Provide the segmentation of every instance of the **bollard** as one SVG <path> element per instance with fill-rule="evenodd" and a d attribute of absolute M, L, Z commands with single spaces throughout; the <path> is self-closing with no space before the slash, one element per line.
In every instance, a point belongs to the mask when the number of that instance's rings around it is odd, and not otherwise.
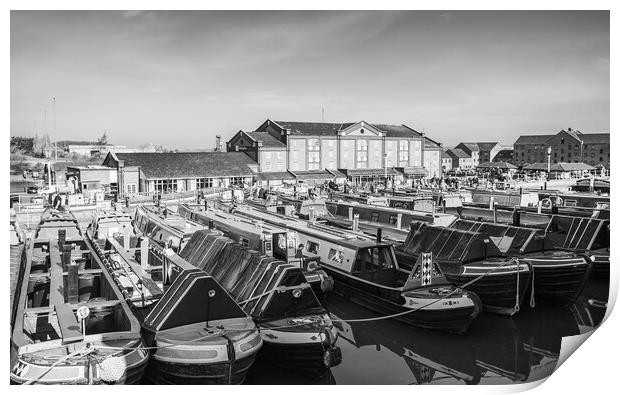
<path fill-rule="evenodd" d="M 67 267 L 68 276 L 67 277 L 67 287 L 65 292 L 65 296 L 67 303 L 73 304 L 77 304 L 79 301 L 79 287 L 78 278 L 79 266 L 76 262 L 71 262 Z"/>
<path fill-rule="evenodd" d="M 142 237 L 140 242 L 141 256 L 140 258 L 142 269 L 146 271 L 149 266 L 148 262 L 149 246 L 149 241 L 147 237 Z"/>

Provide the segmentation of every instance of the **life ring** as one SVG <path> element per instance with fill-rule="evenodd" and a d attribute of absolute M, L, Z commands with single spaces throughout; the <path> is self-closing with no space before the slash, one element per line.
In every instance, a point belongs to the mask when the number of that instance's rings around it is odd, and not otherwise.
<path fill-rule="evenodd" d="M 552 207 L 552 202 L 550 198 L 545 198 L 540 201 L 542 207 L 548 208 Z"/>

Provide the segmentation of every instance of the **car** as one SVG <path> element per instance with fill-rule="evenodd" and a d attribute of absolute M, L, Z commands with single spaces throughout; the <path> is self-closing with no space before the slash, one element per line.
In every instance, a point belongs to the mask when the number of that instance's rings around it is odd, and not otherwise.
<path fill-rule="evenodd" d="M 28 186 L 27 193 L 30 194 L 38 194 L 39 190 L 39 187 L 35 186 L 30 186 L 29 188 Z"/>

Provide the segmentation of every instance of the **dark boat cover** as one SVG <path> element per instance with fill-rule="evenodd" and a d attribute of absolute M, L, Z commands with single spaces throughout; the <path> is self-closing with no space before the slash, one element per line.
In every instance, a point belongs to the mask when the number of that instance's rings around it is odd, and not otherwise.
<path fill-rule="evenodd" d="M 552 248 L 551 242 L 545 239 L 545 232 L 540 229 L 533 229 L 521 227 L 516 227 L 504 224 L 480 222 L 458 219 L 450 227 L 454 229 L 480 233 L 487 237 L 497 246 L 500 251 L 509 255 L 540 251 Z"/>
<path fill-rule="evenodd" d="M 402 251 L 416 256 L 422 253 L 433 252 L 433 260 L 448 261 L 456 261 L 464 263 L 481 260 L 488 257 L 501 256 L 502 252 L 498 249 L 496 245 L 490 241 L 488 237 L 480 233 L 444 227 L 429 226 L 423 223 L 412 223 L 411 230 L 402 246 Z"/>
<path fill-rule="evenodd" d="M 548 236 L 555 247 L 575 251 L 582 251 L 603 248 L 608 248 L 610 245 L 609 221 L 600 219 L 586 218 L 557 215 L 554 215 L 547 227 Z"/>
<path fill-rule="evenodd" d="M 288 316 L 294 316 L 310 309 L 320 309 L 320 304 L 307 282 L 300 268 L 260 253 L 209 230 L 200 230 L 193 234 L 191 238 L 179 254 L 186 261 L 210 275 L 243 307 L 246 312 L 256 319 L 280 318 Z M 293 298 L 290 291 L 274 291 L 282 287 L 299 287 L 302 293 Z"/>

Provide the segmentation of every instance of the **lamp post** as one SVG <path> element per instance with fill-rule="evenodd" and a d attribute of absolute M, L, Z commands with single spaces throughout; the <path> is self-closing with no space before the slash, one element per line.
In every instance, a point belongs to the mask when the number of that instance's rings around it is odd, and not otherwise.
<path fill-rule="evenodd" d="M 388 156 L 386 152 L 384 155 L 384 171 L 385 187 L 387 190 L 387 164 Z"/>
<path fill-rule="evenodd" d="M 548 164 L 547 168 L 548 178 L 550 173 L 551 157 L 551 147 L 548 147 L 547 150 Z"/>

